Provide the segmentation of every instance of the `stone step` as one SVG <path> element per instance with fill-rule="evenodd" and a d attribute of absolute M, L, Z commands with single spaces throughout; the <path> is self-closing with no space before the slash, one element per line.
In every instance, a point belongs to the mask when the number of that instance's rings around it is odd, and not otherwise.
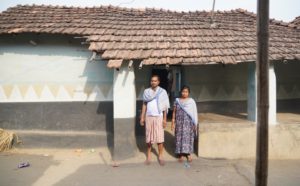
<path fill-rule="evenodd" d="M 91 148 L 104 147 L 108 147 L 112 145 L 112 135 L 107 133 L 103 131 L 65 131 L 33 130 L 9 130 L 15 132 L 18 136 L 22 143 L 17 146 L 19 148 Z"/>

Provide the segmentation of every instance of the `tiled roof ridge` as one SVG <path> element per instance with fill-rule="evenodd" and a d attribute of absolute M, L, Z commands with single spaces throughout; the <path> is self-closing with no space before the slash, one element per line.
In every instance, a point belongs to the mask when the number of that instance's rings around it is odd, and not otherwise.
<path fill-rule="evenodd" d="M 53 5 L 39 4 L 40 5 L 35 4 L 17 4 L 16 6 L 10 7 L 7 9 L 1 12 L 2 13 L 10 10 L 16 8 L 24 7 L 25 8 L 51 8 L 70 9 L 97 9 L 101 8 L 106 9 L 113 9 L 123 11 L 134 11 L 138 12 L 151 11 L 161 12 L 170 13 L 188 14 L 199 13 L 211 13 L 211 11 L 207 10 L 201 10 L 185 11 L 173 10 L 161 8 L 151 8 L 147 7 L 141 8 L 131 8 L 118 6 L 110 5 L 89 6 L 84 7 L 76 6 L 57 5 Z M 239 8 L 235 9 L 227 10 L 217 10 L 214 12 L 221 13 L 231 13 L 229 12 L 244 13 L 245 15 L 249 15 L 255 17 L 256 17 L 256 14 L 245 9 Z"/>
<path fill-rule="evenodd" d="M 300 19 L 300 16 L 296 16 L 294 20 L 292 22 L 298 19 Z"/>
<path fill-rule="evenodd" d="M 294 27 L 300 30 L 300 16 L 295 17 L 290 23 L 289 21 L 289 26 Z"/>
<path fill-rule="evenodd" d="M 0 15 L 3 13 L 8 12 L 13 9 L 20 8 L 20 7 L 27 8 L 48 8 L 69 9 L 102 9 L 111 9 L 117 11 L 129 11 L 133 13 L 136 12 L 136 13 L 149 12 L 163 13 L 180 14 L 191 14 L 206 13 L 208 14 L 212 12 L 210 11 L 204 10 L 182 11 L 174 10 L 159 8 L 147 8 L 149 7 L 141 8 L 131 8 L 118 6 L 110 5 L 105 5 L 85 7 L 75 6 L 55 5 L 51 5 L 39 4 L 41 5 L 33 4 L 19 4 L 17 5 L 9 8 L 1 12 L 0 11 Z M 231 13 L 238 13 L 255 18 L 256 18 L 256 14 L 252 12 L 245 9 L 240 8 L 229 10 L 217 10 L 214 12 L 222 14 Z M 285 22 L 281 20 L 271 19 L 270 18 L 270 23 L 277 25 L 288 27 L 297 27 L 292 20 L 292 22 Z M 300 16 L 299 16 L 294 19 L 294 21 L 298 18 L 300 17 Z"/>
<path fill-rule="evenodd" d="M 294 27 L 294 25 L 290 25 L 292 24 L 289 24 L 293 22 L 286 22 L 281 20 L 273 19 L 275 18 L 270 18 L 270 23 L 274 23 L 272 24 L 288 27 Z M 236 8 L 236 11 L 240 11 L 239 12 L 252 17 L 255 18 L 256 18 L 257 14 L 256 14 L 245 9 L 238 8 L 237 10 Z M 295 20 L 299 17 L 300 19 L 300 16 L 299 16 L 295 18 Z"/>

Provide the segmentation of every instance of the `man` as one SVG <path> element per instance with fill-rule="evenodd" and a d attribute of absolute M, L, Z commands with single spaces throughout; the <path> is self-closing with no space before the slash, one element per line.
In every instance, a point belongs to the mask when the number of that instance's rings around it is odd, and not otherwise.
<path fill-rule="evenodd" d="M 167 119 L 167 112 L 170 106 L 169 100 L 167 92 L 163 88 L 159 87 L 160 79 L 158 75 L 152 75 L 151 80 L 151 87 L 146 89 L 143 95 L 143 103 L 141 116 L 140 121 L 141 126 L 144 126 L 144 123 L 146 123 L 146 132 L 147 154 L 146 165 L 149 165 L 151 161 L 151 154 L 152 144 L 157 143 L 159 152 L 158 159 L 160 165 L 164 166 L 164 161 L 162 157 L 163 152 L 164 134 L 164 128 L 166 127 Z"/>

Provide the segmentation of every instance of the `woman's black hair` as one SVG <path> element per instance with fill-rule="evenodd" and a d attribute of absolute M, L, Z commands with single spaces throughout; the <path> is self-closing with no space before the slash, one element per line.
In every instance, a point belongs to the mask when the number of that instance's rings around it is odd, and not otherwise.
<path fill-rule="evenodd" d="M 190 94 L 190 87 L 186 85 L 184 85 L 181 87 L 181 91 L 179 92 L 181 92 L 185 89 L 187 89 Z"/>

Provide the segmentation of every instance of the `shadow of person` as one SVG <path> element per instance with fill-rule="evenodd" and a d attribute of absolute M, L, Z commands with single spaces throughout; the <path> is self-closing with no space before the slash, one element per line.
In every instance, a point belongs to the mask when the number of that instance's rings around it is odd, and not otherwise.
<path fill-rule="evenodd" d="M 173 135 L 170 131 L 166 130 L 165 131 L 165 141 L 164 145 L 165 151 L 173 157 L 177 157 L 175 153 L 174 154 L 175 150 L 175 138 L 174 133 Z"/>
<path fill-rule="evenodd" d="M 147 145 L 145 141 L 145 136 L 136 136 L 137 146 L 138 150 L 146 155 L 144 156 L 147 157 Z M 158 153 L 156 149 L 157 144 L 152 144 L 152 151 L 150 152 L 154 153 L 154 155 L 158 157 Z"/>
<path fill-rule="evenodd" d="M 113 103 L 111 102 L 100 102 L 98 103 L 97 112 L 96 110 L 97 114 L 99 114 L 103 116 L 102 120 L 103 119 L 105 122 L 105 130 L 107 135 L 106 136 L 106 140 L 107 146 L 110 152 L 111 156 L 113 155 L 114 135 L 113 137 L 114 132 L 113 119 Z"/>

